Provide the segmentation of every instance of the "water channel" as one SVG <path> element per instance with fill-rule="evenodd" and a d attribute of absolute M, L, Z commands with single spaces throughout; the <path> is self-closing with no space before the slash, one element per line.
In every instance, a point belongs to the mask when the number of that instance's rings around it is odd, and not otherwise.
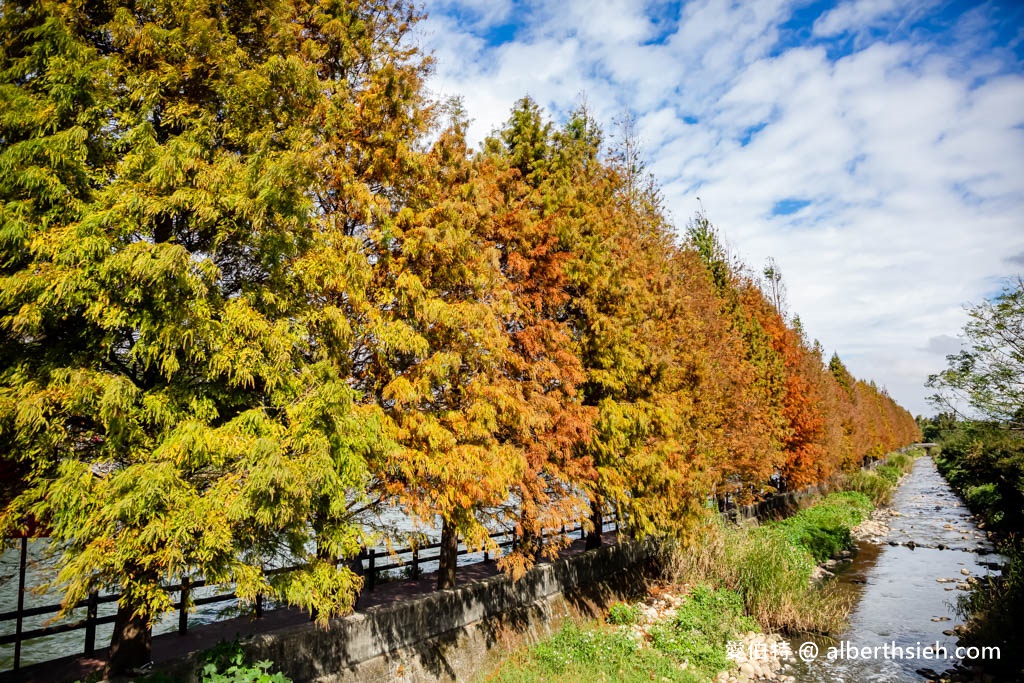
<path fill-rule="evenodd" d="M 955 666 L 956 635 L 949 635 L 959 622 L 954 606 L 968 576 L 980 577 L 997 572 L 1002 560 L 957 495 L 941 477 L 930 458 L 920 458 L 893 497 L 887 535 L 860 543 L 851 562 L 837 571 L 836 585 L 857 601 L 847 630 L 835 640 L 815 640 L 820 655 L 809 664 L 798 660 L 791 673 L 804 683 L 921 681 L 928 677 L 917 672 L 927 668 L 940 673 Z M 845 659 L 829 661 L 825 654 L 842 640 L 860 648 L 893 645 L 903 648 L 945 647 L 950 658 L 940 661 L 923 657 Z M 23 657 L 26 664 L 80 651 L 83 635 L 78 631 L 24 643 Z M 9 550 L 0 554 L 0 611 L 12 609 L 16 598 L 16 555 Z M 198 610 L 190 619 L 190 625 L 216 621 L 238 606 L 231 603 Z M 42 576 L 52 573 L 52 563 L 42 559 L 43 541 L 30 542 L 31 572 Z M 26 607 L 55 602 L 55 593 L 26 595 Z M 155 625 L 155 634 L 175 629 L 177 619 L 172 613 Z M 0 647 L 0 670 L 10 668 L 11 647 Z M 97 643 L 102 647 L 109 638 L 109 626 L 99 629 Z M 28 621 L 26 628 L 41 627 L 47 618 L 38 617 Z M 796 637 L 791 642 L 794 653 L 810 638 Z M 463 556 L 459 563 L 470 563 L 478 558 Z M 100 616 L 115 608 L 109 604 Z"/>
<path fill-rule="evenodd" d="M 1002 561 L 963 503 L 938 472 L 931 458 L 921 457 L 893 496 L 889 532 L 883 537 L 859 543 L 853 559 L 834 578 L 840 590 L 849 592 L 857 602 L 846 631 L 833 640 L 814 640 L 819 655 L 808 663 L 798 661 L 792 672 L 801 683 L 926 681 L 932 672 L 941 673 L 952 668 L 960 661 L 955 657 L 958 638 L 952 630 L 961 622 L 955 609 L 957 597 L 963 595 L 968 575 L 979 578 L 998 572 Z M 827 659 L 829 648 L 840 647 L 843 641 L 857 648 L 879 648 L 866 657 Z M 809 638 L 796 637 L 791 642 L 795 654 Z M 884 648 L 888 644 L 890 653 L 887 658 Z"/>

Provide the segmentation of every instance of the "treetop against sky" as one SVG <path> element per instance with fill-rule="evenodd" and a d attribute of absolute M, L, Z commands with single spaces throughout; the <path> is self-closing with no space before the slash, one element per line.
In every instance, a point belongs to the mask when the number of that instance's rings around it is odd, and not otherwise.
<path fill-rule="evenodd" d="M 809 336 L 838 352 L 857 375 L 873 377 L 914 413 L 927 413 L 925 378 L 945 365 L 944 356 L 960 349 L 957 334 L 967 319 L 964 306 L 1000 292 L 1004 280 L 1024 270 L 1024 6 L 1016 2 L 853 0 L 845 2 L 696 0 L 692 2 L 591 1 L 426 0 L 427 19 L 416 28 L 423 47 L 434 52 L 437 62 L 428 86 L 440 94 L 461 96 L 471 119 L 469 138 L 475 143 L 500 123 L 515 100 L 528 93 L 558 119 L 584 99 L 598 120 L 608 122 L 630 110 L 635 116 L 644 156 L 663 187 L 668 208 L 679 228 L 701 203 L 738 252 L 756 268 L 774 256 Z"/>

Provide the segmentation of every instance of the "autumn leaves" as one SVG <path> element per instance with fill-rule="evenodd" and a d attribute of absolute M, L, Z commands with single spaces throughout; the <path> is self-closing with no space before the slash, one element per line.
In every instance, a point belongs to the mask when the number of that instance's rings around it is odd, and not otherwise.
<path fill-rule="evenodd" d="M 698 214 L 682 237 L 671 223 L 628 135 L 609 151 L 593 118 L 582 108 L 557 127 L 527 98 L 476 152 L 465 144 L 465 113 L 430 100 L 422 83 L 430 63 L 409 44 L 416 13 L 404 2 L 171 3 L 153 0 L 128 7 L 30 4 L 2 15 L 0 137 L 0 429 L 9 479 L 2 522 L 9 534 L 34 519 L 47 526 L 65 554 L 63 576 L 69 606 L 97 588 L 124 591 L 120 624 L 145 623 L 171 605 L 160 583 L 190 574 L 235 584 L 243 600 L 270 593 L 326 617 L 346 611 L 361 581 L 339 559 L 376 540 L 367 513 L 391 506 L 443 528 L 440 586 L 453 582 L 455 543 L 486 547 L 494 524 L 514 526 L 522 541 L 502 566 L 515 575 L 558 547 L 544 533 L 611 507 L 631 534 L 684 534 L 714 495 L 750 499 L 780 486 L 801 487 L 915 437 L 914 421 L 880 389 L 851 378 L 836 357 L 829 363 L 761 291 L 758 280 L 726 253 L 707 217 Z M 304 568 L 268 577 L 261 570 L 288 557 Z"/>

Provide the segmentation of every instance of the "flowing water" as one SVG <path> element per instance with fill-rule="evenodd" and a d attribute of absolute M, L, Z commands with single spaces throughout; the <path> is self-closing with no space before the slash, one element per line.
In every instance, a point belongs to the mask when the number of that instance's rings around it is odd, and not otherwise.
<path fill-rule="evenodd" d="M 1001 560 L 962 502 L 938 472 L 931 458 L 918 458 L 912 472 L 895 493 L 891 504 L 893 513 L 888 534 L 877 543 L 861 542 L 851 563 L 839 571 L 835 580 L 840 589 L 852 593 L 857 602 L 846 631 L 834 640 L 795 638 L 790 642 L 799 659 L 792 672 L 800 682 L 858 682 L 921 681 L 929 678 L 929 670 L 940 673 L 953 668 L 960 660 L 956 657 L 957 637 L 952 631 L 961 621 L 955 610 L 957 597 L 963 595 L 968 576 L 981 577 L 998 572 Z M 803 644 L 808 641 L 814 642 L 818 655 L 809 662 L 799 661 L 800 646 L 809 660 L 814 648 Z M 829 648 L 842 648 L 845 642 L 844 657 L 828 660 Z"/>

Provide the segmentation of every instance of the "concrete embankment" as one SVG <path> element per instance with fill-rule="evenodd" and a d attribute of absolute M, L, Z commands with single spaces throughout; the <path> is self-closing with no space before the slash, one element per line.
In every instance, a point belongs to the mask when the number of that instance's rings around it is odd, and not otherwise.
<path fill-rule="evenodd" d="M 656 560 L 656 545 L 648 542 L 619 544 L 535 567 L 516 583 L 502 575 L 418 599 L 373 607 L 367 611 L 332 621 L 327 629 L 306 624 L 256 636 L 241 644 L 252 660 L 272 659 L 275 667 L 296 682 L 339 683 L 348 682 L 465 680 L 487 665 L 490 658 L 526 642 L 532 642 L 556 630 L 565 618 L 592 617 L 604 612 L 611 603 L 624 600 L 642 590 Z M 196 654 L 160 668 L 176 680 L 195 682 L 199 661 Z"/>

